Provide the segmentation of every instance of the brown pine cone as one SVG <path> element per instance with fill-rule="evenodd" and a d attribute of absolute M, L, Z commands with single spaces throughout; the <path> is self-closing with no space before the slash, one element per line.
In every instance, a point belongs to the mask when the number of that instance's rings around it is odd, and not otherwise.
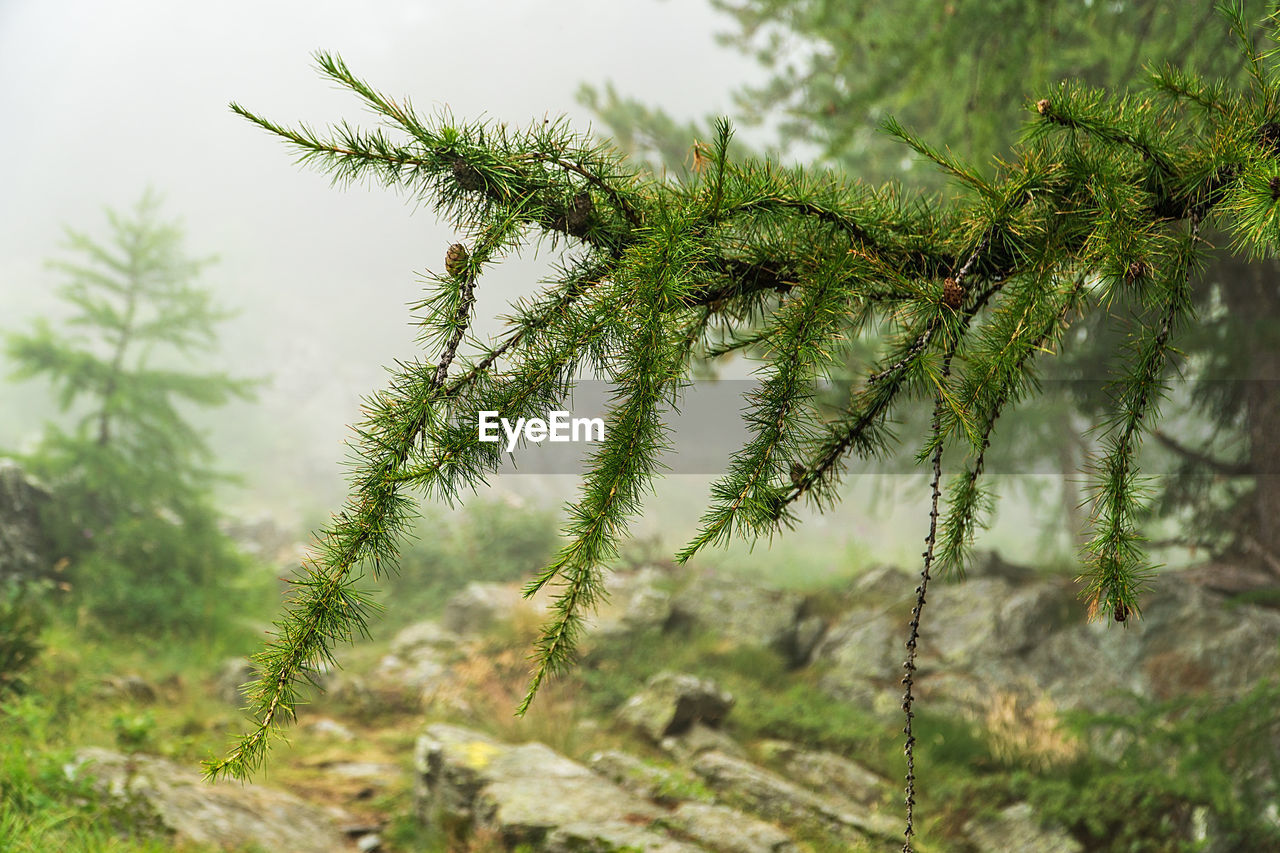
<path fill-rule="evenodd" d="M 448 274 L 455 277 L 461 277 L 467 269 L 469 257 L 466 247 L 460 243 L 455 243 L 448 248 L 445 257 L 445 267 Z"/>
<path fill-rule="evenodd" d="M 942 294 L 942 301 L 944 305 L 953 309 L 957 309 L 961 306 L 964 296 L 964 288 L 956 279 L 948 277 L 944 282 L 944 286 Z"/>

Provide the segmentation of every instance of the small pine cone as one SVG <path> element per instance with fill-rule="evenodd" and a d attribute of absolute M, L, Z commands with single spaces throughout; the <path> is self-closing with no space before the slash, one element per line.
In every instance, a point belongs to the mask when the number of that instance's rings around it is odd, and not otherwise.
<path fill-rule="evenodd" d="M 964 287 L 955 279 L 949 277 L 945 279 L 942 297 L 943 304 L 952 309 L 957 309 L 961 306 L 964 296 Z"/>
<path fill-rule="evenodd" d="M 466 271 L 469 259 L 469 255 L 465 246 L 460 243 L 455 243 L 448 248 L 445 257 L 445 267 L 448 274 L 454 277 L 460 277 Z"/>
<path fill-rule="evenodd" d="M 459 157 L 452 163 L 452 173 L 456 182 L 463 190 L 472 191 L 483 189 L 484 185 L 484 179 L 478 170 Z"/>
<path fill-rule="evenodd" d="M 1116 622 L 1125 622 L 1130 614 L 1129 608 L 1123 603 L 1117 603 L 1114 608 L 1113 617 Z"/>
<path fill-rule="evenodd" d="M 589 228 L 593 205 L 590 193 L 584 190 L 575 195 L 566 216 L 566 231 L 575 236 L 583 236 Z"/>
<path fill-rule="evenodd" d="M 1048 115 L 1050 108 L 1050 103 L 1048 99 L 1041 99 L 1037 101 L 1036 106 L 1037 111 L 1040 115 L 1044 116 Z"/>
<path fill-rule="evenodd" d="M 1280 200 L 1280 176 L 1274 176 L 1268 181 L 1268 186 L 1272 200 L 1275 201 Z"/>
<path fill-rule="evenodd" d="M 1128 267 L 1125 272 L 1126 283 L 1133 284 L 1147 275 L 1147 265 L 1142 260 L 1134 260 Z"/>
<path fill-rule="evenodd" d="M 794 487 L 799 488 L 803 482 L 807 471 L 806 467 L 798 462 L 792 462 L 789 473 L 791 482 Z"/>

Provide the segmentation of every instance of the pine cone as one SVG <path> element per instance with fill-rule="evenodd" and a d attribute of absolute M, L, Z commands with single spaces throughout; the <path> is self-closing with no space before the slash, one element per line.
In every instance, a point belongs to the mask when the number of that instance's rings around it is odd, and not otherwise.
<path fill-rule="evenodd" d="M 1140 260 L 1135 260 L 1126 268 L 1125 277 L 1127 283 L 1132 284 L 1145 277 L 1148 271 L 1145 263 Z"/>
<path fill-rule="evenodd" d="M 942 300 L 943 304 L 952 309 L 959 309 L 963 301 L 964 295 L 964 288 L 956 279 L 948 277 L 944 282 L 944 286 L 942 294 Z"/>
<path fill-rule="evenodd" d="M 1113 617 L 1116 622 L 1126 622 L 1130 612 L 1128 607 L 1122 603 L 1117 603 L 1114 608 Z"/>
<path fill-rule="evenodd" d="M 1045 116 L 1049 113 L 1051 104 L 1048 99 L 1040 99 L 1036 104 L 1037 111 L 1040 115 Z"/>
<path fill-rule="evenodd" d="M 445 256 L 445 267 L 448 274 L 454 277 L 461 277 L 466 270 L 469 260 L 469 255 L 465 246 L 459 242 L 449 246 Z"/>
<path fill-rule="evenodd" d="M 1269 190 L 1273 201 L 1280 200 L 1280 176 L 1273 176 L 1268 183 Z"/>

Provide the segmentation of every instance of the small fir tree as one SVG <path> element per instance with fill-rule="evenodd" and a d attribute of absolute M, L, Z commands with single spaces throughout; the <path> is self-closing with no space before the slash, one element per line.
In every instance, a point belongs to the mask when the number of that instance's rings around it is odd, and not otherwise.
<path fill-rule="evenodd" d="M 938 569 L 962 567 L 988 497 L 983 477 L 986 455 L 1005 408 L 1035 393 L 1038 362 L 1054 357 L 1070 325 L 1096 315 L 1119 331 L 1108 417 L 1099 424 L 1103 450 L 1091 466 L 1093 539 L 1081 582 L 1089 613 L 1121 623 L 1137 617 L 1151 572 L 1136 524 L 1144 493 L 1136 453 L 1155 416 L 1211 242 L 1239 255 L 1270 254 L 1280 245 L 1278 84 L 1268 59 L 1242 38 L 1251 77 L 1245 87 L 1220 86 L 1188 72 L 1161 71 L 1146 94 L 1122 97 L 1077 84 L 1062 85 L 1033 104 L 1024 143 L 985 175 L 889 121 L 887 131 L 943 168 L 958 188 L 949 201 L 911 198 L 892 186 L 849 185 L 829 174 L 728 158 L 731 129 L 720 122 L 687 181 L 675 183 L 642 173 L 614 152 L 549 121 L 524 130 L 420 115 L 359 79 L 335 55 L 318 56 L 324 74 L 359 97 L 386 125 L 369 131 L 341 123 L 330 135 L 282 126 L 233 104 L 235 111 L 278 137 L 339 182 L 372 179 L 431 204 L 464 231 L 422 305 L 430 362 L 400 365 L 389 388 L 368 400 L 349 504 L 320 535 L 273 641 L 257 657 L 263 674 L 250 704 L 258 723 L 209 773 L 247 775 L 263 760 L 271 735 L 294 716 L 299 682 L 366 627 L 367 599 L 356 584 L 367 569 L 377 575 L 395 564 L 397 537 L 413 516 L 411 489 L 452 501 L 499 467 L 502 451 L 476 436 L 479 410 L 529 418 L 561 406 L 580 375 L 603 376 L 615 386 L 605 439 L 597 448 L 564 529 L 566 545 L 526 589 L 555 591 L 553 613 L 537 643 L 525 711 L 546 677 L 569 666 L 585 615 L 600 598 L 603 574 L 660 468 L 669 439 L 664 419 L 687 391 L 694 364 L 752 341 L 758 345 L 760 383 L 744 410 L 752 435 L 713 489 L 698 534 L 678 555 L 683 561 L 734 536 L 769 537 L 792 525 L 797 501 L 828 507 L 845 466 L 879 455 L 895 440 L 895 416 L 912 401 L 928 400 L 932 415 L 914 443 L 929 480 L 926 545 L 908 633 L 902 706 L 906 717 L 906 847 L 912 849 L 915 797 L 913 672 L 928 584 Z M 460 354 L 483 271 L 508 253 L 538 241 L 565 248 L 542 293 L 516 304 L 509 331 L 471 353 Z M 814 380 L 833 378 L 848 342 L 874 321 L 889 332 L 836 415 L 823 414 L 813 397 Z"/>
<path fill-rule="evenodd" d="M 160 218 L 158 197 L 148 190 L 128 215 L 108 210 L 109 238 L 102 243 L 81 232 L 68 230 L 69 258 L 52 263 L 66 278 L 56 293 L 73 310 L 59 329 L 41 317 L 30 332 L 5 334 L 6 353 L 16 367 L 15 378 L 48 380 L 63 411 L 79 416 L 71 431 L 50 423 L 31 463 L 58 488 L 52 525 L 78 595 L 110 626 L 149 633 L 191 630 L 206 624 L 215 613 L 227 613 L 235 591 L 216 587 L 235 578 L 244 561 L 218 528 L 210 492 L 218 476 L 208 466 L 211 455 L 203 437 L 182 412 L 182 405 L 209 407 L 252 397 L 252 383 L 219 373 L 182 369 L 182 360 L 214 349 L 216 325 L 232 315 L 216 306 L 210 293 L 195 281 L 212 259 L 194 259 L 185 254 L 181 227 Z"/>

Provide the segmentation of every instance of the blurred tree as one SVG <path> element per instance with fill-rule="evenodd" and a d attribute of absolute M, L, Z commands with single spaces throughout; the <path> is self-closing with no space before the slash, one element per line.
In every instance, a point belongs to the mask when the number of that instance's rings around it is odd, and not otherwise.
<path fill-rule="evenodd" d="M 70 433 L 51 423 L 30 463 L 55 486 L 58 499 L 51 515 L 60 552 L 72 561 L 69 572 L 78 593 L 107 625 L 155 633 L 192 630 L 215 613 L 233 612 L 233 591 L 219 586 L 233 581 L 244 562 L 218 528 L 210 493 L 218 477 L 208 466 L 211 454 L 202 436 L 181 412 L 181 405 L 219 406 L 234 398 L 251 399 L 252 383 L 221 374 L 174 368 L 175 359 L 213 350 L 216 324 L 232 315 L 214 306 L 212 295 L 194 280 L 211 261 L 186 256 L 180 227 L 159 219 L 159 198 L 148 190 L 128 216 L 108 210 L 110 238 L 103 244 L 80 232 L 68 230 L 68 247 L 74 258 L 51 264 L 67 276 L 57 292 L 73 311 L 59 330 L 41 317 L 29 333 L 7 332 L 4 346 L 19 379 L 45 378 L 55 389 L 62 410 L 80 415 Z"/>
<path fill-rule="evenodd" d="M 339 181 L 374 180 L 432 205 L 464 232 L 419 307 L 429 362 L 398 365 L 388 388 L 367 400 L 349 503 L 318 536 L 277 635 L 257 657 L 262 674 L 249 703 L 258 723 L 209 774 L 248 775 L 263 759 L 271 736 L 295 714 L 298 685 L 366 626 L 368 600 L 357 581 L 391 566 L 415 508 L 407 488 L 453 501 L 502 465 L 502 449 L 478 436 L 479 411 L 529 418 L 563 407 L 580 375 L 598 375 L 614 385 L 606 436 L 593 453 L 578 501 L 568 508 L 562 551 L 526 588 L 554 591 L 551 616 L 537 644 L 525 711 L 545 678 L 569 665 L 587 613 L 602 594 L 603 575 L 670 449 L 666 415 L 687 392 L 693 364 L 756 343 L 760 384 L 744 416 L 752 434 L 713 489 L 698 533 L 679 555 L 682 561 L 733 536 L 770 537 L 792 524 L 797 500 L 829 507 L 849 458 L 874 458 L 895 439 L 895 419 L 911 400 L 931 401 L 929 424 L 912 436 L 931 485 L 923 565 L 908 632 L 902 707 L 906 715 L 906 848 L 914 832 L 913 678 L 921 617 L 933 571 L 962 566 L 988 497 L 982 472 L 998 420 L 1009 405 L 1036 394 L 1037 365 L 1070 341 L 1063 332 L 1083 317 L 1099 316 L 1124 344 L 1107 353 L 1113 374 L 1099 426 L 1102 451 L 1092 471 L 1093 533 L 1083 592 L 1091 615 L 1125 622 L 1137 616 L 1151 571 L 1137 523 L 1144 497 L 1137 454 L 1165 393 L 1179 343 L 1195 316 L 1210 228 L 1223 230 L 1236 257 L 1274 255 L 1280 248 L 1280 79 L 1238 13 L 1233 19 L 1251 76 L 1237 86 L 1166 68 L 1142 96 L 1120 96 L 1078 84 L 1059 87 L 1037 101 L 1023 143 L 984 174 L 889 122 L 886 129 L 946 171 L 958 187 L 949 199 L 914 199 L 819 172 L 730 159 L 727 121 L 697 150 L 689 180 L 673 182 L 642 173 L 609 147 L 575 135 L 561 122 L 538 122 L 526 130 L 441 117 L 429 121 L 357 78 L 337 56 L 319 55 L 321 69 L 383 119 L 374 131 L 340 123 L 327 135 L 274 123 L 234 104 L 234 109 Z M 483 270 L 504 255 L 542 241 L 565 248 L 541 292 L 516 304 L 507 332 L 460 358 Z M 838 413 L 823 413 L 814 402 L 814 383 L 844 374 L 844 342 L 878 322 L 881 342 Z M 943 470 L 954 471 L 943 513 Z"/>
<path fill-rule="evenodd" d="M 941 4 L 906 4 L 867 0 L 837 4 L 818 0 L 710 0 L 733 20 L 736 30 L 721 38 L 771 69 L 766 84 L 740 89 L 734 97 L 743 122 L 777 127 L 779 150 L 808 156 L 872 183 L 908 175 L 915 186 L 944 190 L 945 171 L 916 169 L 919 159 L 878 128 L 888 115 L 917 134 L 946 142 L 950 151 L 997 168 L 992 152 L 1004 153 L 1014 144 L 1031 93 L 1046 93 L 1068 80 L 1114 89 L 1134 85 L 1171 61 L 1189 73 L 1203 72 L 1224 85 L 1239 85 L 1250 77 L 1248 59 L 1232 46 L 1232 30 L 1215 0 L 1170 5 L 1153 0 L 1103 3 L 1078 0 L 958 0 Z M 1245 583 L 1280 583 L 1280 470 L 1270 435 L 1280 418 L 1280 293 L 1280 266 L 1272 259 L 1215 257 L 1196 296 L 1197 327 L 1181 339 L 1188 365 L 1172 402 L 1183 414 L 1157 437 L 1156 465 L 1169 474 L 1148 513 L 1175 522 L 1177 530 L 1164 544 L 1204 548 L 1230 562 L 1256 569 Z M 1103 392 L 1111 350 L 1121 342 L 1099 314 L 1078 323 L 1071 333 L 1079 343 L 1045 369 L 1040 379 L 1051 392 L 1008 414 L 1017 427 L 990 460 L 994 471 L 1058 471 L 1062 512 L 1045 515 L 1047 534 L 1065 528 L 1072 538 L 1082 537 L 1086 526 L 1077 474 L 1095 448 L 1086 430 L 1107 407 Z M 584 84 L 578 99 L 597 113 L 620 146 L 682 176 L 690 166 L 688 143 L 699 128 L 623 95 L 606 82 L 603 90 Z M 1243 20 L 1262 19 L 1270 4 L 1253 0 L 1236 4 Z M 1247 34 L 1254 46 L 1267 38 L 1261 24 Z M 875 348 L 874 328 L 860 346 Z"/>

